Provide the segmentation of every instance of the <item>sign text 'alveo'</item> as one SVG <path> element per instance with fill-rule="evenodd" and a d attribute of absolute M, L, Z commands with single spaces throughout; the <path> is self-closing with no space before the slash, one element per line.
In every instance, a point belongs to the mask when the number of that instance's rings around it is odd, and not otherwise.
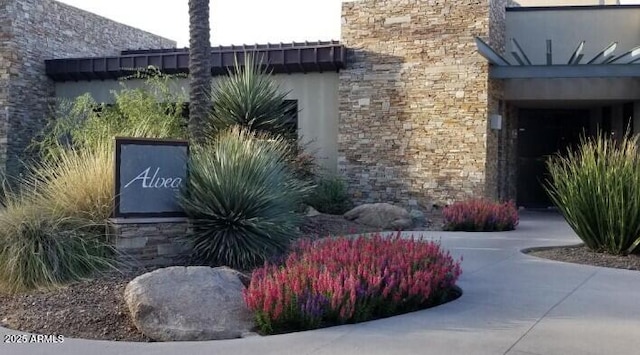
<path fill-rule="evenodd" d="M 178 177 L 166 177 L 158 176 L 161 168 L 157 167 L 150 177 L 150 171 L 153 167 L 148 167 L 140 173 L 140 174 L 130 181 L 124 186 L 124 190 L 133 184 L 137 182 L 141 184 L 141 188 L 164 188 L 179 189 L 182 184 L 182 178 Z"/>
<path fill-rule="evenodd" d="M 114 213 L 114 217 L 140 217 L 183 216 L 184 214 L 178 202 L 178 195 L 186 180 L 187 176 L 188 142 L 184 141 L 152 139 L 116 138 L 116 197 Z"/>

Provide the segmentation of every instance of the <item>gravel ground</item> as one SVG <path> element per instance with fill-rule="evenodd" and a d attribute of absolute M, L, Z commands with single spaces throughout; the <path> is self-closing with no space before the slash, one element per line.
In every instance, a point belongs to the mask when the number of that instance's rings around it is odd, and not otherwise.
<path fill-rule="evenodd" d="M 149 340 L 137 330 L 130 319 L 123 297 L 124 289 L 129 281 L 144 271 L 119 274 L 110 274 L 91 280 L 74 283 L 58 289 L 37 291 L 25 294 L 13 295 L 0 295 L 0 325 L 9 328 L 33 333 L 61 335 L 77 338 L 144 342 Z M 640 271 L 640 255 L 622 256 L 591 252 L 584 246 L 541 249 L 530 251 L 530 255 L 559 261 Z M 341 216 L 320 215 L 313 217 L 308 217 L 301 229 L 307 235 L 317 237 L 332 235 L 356 234 L 377 231 L 374 229 L 344 220 Z M 438 230 L 442 227 L 440 215 L 437 213 L 426 217 L 433 223 L 426 230 Z"/>
<path fill-rule="evenodd" d="M 138 274 L 112 274 L 102 276 L 94 280 L 77 282 L 58 289 L 46 291 L 39 291 L 11 296 L 0 295 L 0 325 L 9 328 L 34 333 L 42 334 L 63 335 L 67 337 L 106 340 L 137 341 L 149 341 L 136 329 L 129 316 L 129 312 L 123 298 L 124 289 L 129 281 Z"/>
<path fill-rule="evenodd" d="M 129 312 L 123 298 L 124 289 L 129 281 L 144 271 L 121 274 L 110 274 L 91 280 L 74 283 L 58 289 L 37 291 L 26 294 L 10 295 L 0 295 L 0 325 L 9 328 L 33 333 L 44 334 L 63 335 L 67 337 L 91 339 L 129 341 L 150 341 L 136 329 L 129 316 Z M 345 220 L 342 216 L 321 215 L 307 218 L 300 230 L 309 237 L 321 237 L 332 235 L 356 234 L 377 231 L 376 229 Z M 442 229 L 440 213 L 436 212 L 426 218 L 434 222 L 426 229 Z"/>
<path fill-rule="evenodd" d="M 573 263 L 605 267 L 640 271 L 640 255 L 619 256 L 603 253 L 599 253 L 591 251 L 584 246 L 574 246 L 570 247 L 566 247 L 548 248 L 530 251 L 528 254 L 538 257 L 559 261 Z"/>

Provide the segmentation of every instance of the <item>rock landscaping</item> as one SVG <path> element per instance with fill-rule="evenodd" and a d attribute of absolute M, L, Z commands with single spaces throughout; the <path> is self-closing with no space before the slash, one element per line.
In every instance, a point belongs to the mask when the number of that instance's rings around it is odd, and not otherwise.
<path fill-rule="evenodd" d="M 157 341 L 194 341 L 239 338 L 253 329 L 253 317 L 242 300 L 242 291 L 244 287 L 238 272 L 226 267 L 213 268 L 207 267 L 170 267 L 157 270 L 140 276 L 132 280 L 125 289 L 124 296 L 134 324 L 146 336 Z"/>
<path fill-rule="evenodd" d="M 0 294 L 0 326 L 32 333 L 47 334 L 52 333 L 61 334 L 67 337 L 104 340 L 144 342 L 153 340 L 139 332 L 130 316 L 130 312 L 124 298 L 125 289 L 130 281 L 150 270 L 131 270 L 124 273 L 116 272 L 103 275 L 91 280 L 74 282 L 63 287 L 49 290 L 41 290 L 11 295 Z M 306 217 L 300 228 L 303 235 L 314 238 L 319 238 L 331 235 L 340 235 L 376 232 L 378 228 L 369 227 L 347 220 L 341 215 L 321 214 L 313 217 Z M 426 229 L 441 229 L 441 215 L 439 209 L 427 214 L 427 220 L 431 222 Z"/>
<path fill-rule="evenodd" d="M 596 266 L 640 271 L 640 255 L 636 254 L 626 255 L 618 255 L 602 252 L 595 252 L 583 245 L 579 246 L 574 246 L 532 249 L 526 251 L 527 254 L 538 257 L 564 262 Z"/>
<path fill-rule="evenodd" d="M 367 204 L 361 205 L 345 213 L 344 217 L 348 220 L 354 221 L 361 224 L 381 229 L 382 230 L 408 230 L 412 228 L 413 224 L 413 220 L 411 214 L 403 208 L 386 203 L 376 203 L 374 204 Z"/>

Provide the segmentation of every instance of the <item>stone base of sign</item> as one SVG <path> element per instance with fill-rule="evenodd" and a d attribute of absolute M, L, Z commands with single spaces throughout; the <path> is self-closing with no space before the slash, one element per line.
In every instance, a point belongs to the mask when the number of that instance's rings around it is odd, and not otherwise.
<path fill-rule="evenodd" d="M 186 257 L 190 255 L 190 249 L 181 237 L 187 234 L 189 227 L 187 218 L 115 218 L 110 220 L 116 249 L 121 253 L 121 261 L 134 268 L 153 268 L 180 265 L 184 265 Z"/>

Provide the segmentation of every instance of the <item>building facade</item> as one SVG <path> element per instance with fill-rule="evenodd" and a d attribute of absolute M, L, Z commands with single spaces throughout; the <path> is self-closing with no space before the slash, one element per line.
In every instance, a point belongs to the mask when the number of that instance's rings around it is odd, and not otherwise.
<path fill-rule="evenodd" d="M 42 129 L 48 118 L 50 100 L 55 94 L 55 82 L 47 77 L 45 69 L 45 60 L 56 58 L 65 58 L 91 56 L 118 55 L 123 49 L 148 48 L 169 48 L 177 46 L 175 42 L 110 20 L 82 10 L 51 0 L 0 0 L 0 159 L 4 171 L 11 176 L 21 172 L 22 161 L 29 158 L 25 152 L 33 137 Z"/>
<path fill-rule="evenodd" d="M 391 202 L 420 210 L 472 197 L 484 197 L 501 200 L 515 199 L 520 206 L 541 207 L 551 205 L 541 185 L 546 177 L 545 158 L 576 144 L 581 136 L 602 133 L 619 138 L 625 131 L 640 132 L 640 6 L 620 5 L 614 0 L 461 0 L 362 0 L 343 3 L 341 41 L 212 48 L 212 74 L 223 75 L 234 57 L 250 52 L 260 55 L 274 72 L 274 77 L 299 105 L 298 129 L 327 170 L 343 175 L 356 202 Z M 125 68 L 156 66 L 169 73 L 187 72 L 188 52 L 178 49 L 118 52 L 114 44 L 112 51 L 73 53 L 62 50 L 50 55 L 45 65 L 52 96 L 72 98 L 89 91 L 99 101 L 110 101 L 109 91 L 117 87 L 117 79 L 129 73 Z M 121 42 L 119 49 L 145 47 L 141 43 Z M 187 90 L 188 81 L 176 79 L 176 90 Z M 127 81 L 133 87 L 140 82 Z"/>

